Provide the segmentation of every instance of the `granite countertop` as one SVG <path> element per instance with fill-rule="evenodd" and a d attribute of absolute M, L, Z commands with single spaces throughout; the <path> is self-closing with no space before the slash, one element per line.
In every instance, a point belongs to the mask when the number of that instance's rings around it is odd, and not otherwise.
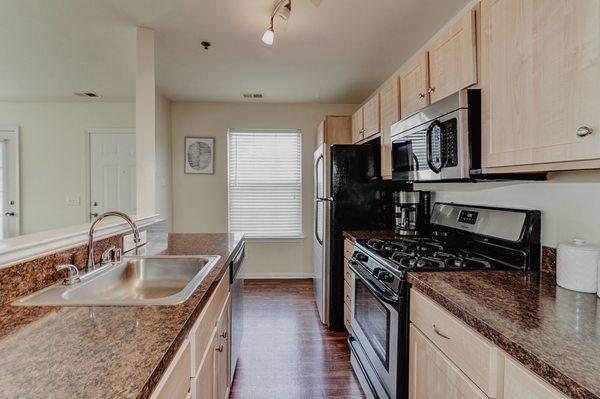
<path fill-rule="evenodd" d="M 23 398 L 147 398 L 159 380 L 222 276 L 226 273 L 230 259 L 242 242 L 243 236 L 239 234 L 170 234 L 166 242 L 150 243 L 145 254 L 180 255 L 221 255 L 218 263 L 187 301 L 182 304 L 173 306 L 122 307 L 19 307 L 6 304 L 0 307 L 0 398 L 12 399 Z"/>
<path fill-rule="evenodd" d="M 344 231 L 343 234 L 344 237 L 351 240 L 351 241 L 355 241 L 359 239 L 390 239 L 397 238 L 392 230 L 380 230 L 378 231 Z"/>
<path fill-rule="evenodd" d="M 594 294 L 580 293 L 557 287 L 554 274 L 543 272 L 499 271 L 439 272 L 408 272 L 408 280 L 413 286 L 485 337 L 563 393 L 573 398 L 600 399 L 600 305 L 600 299 Z M 344 237 L 353 240 L 367 238 L 389 238 L 394 235 L 388 231 L 344 231 Z"/>
<path fill-rule="evenodd" d="M 600 398 L 600 305 L 600 301 L 595 294 L 583 294 L 558 287 L 555 283 L 555 277 L 546 273 L 514 271 L 471 271 L 467 272 L 408 272 L 408 280 L 412 286 L 429 297 L 487 338 L 556 388 L 572 398 Z"/>

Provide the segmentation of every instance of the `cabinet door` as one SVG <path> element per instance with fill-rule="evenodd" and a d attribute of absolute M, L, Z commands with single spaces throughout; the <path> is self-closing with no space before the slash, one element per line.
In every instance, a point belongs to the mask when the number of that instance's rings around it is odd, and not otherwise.
<path fill-rule="evenodd" d="M 565 1 L 561 0 L 528 1 L 518 0 L 483 0 L 481 4 L 481 72 L 482 102 L 482 161 L 484 168 L 600 159 L 600 78 L 600 2 L 596 0 Z M 566 168 L 558 164 L 548 169 Z M 586 127 L 593 130 L 593 134 L 586 134 Z"/>
<path fill-rule="evenodd" d="M 409 399 L 487 399 L 486 395 L 474 384 L 411 323 L 409 337 Z"/>
<path fill-rule="evenodd" d="M 507 357 L 505 361 L 504 382 L 505 391 L 504 396 L 505 399 L 566 399 L 568 398 L 560 393 L 536 376 L 517 363 L 512 359 Z"/>
<path fill-rule="evenodd" d="M 230 336 L 230 300 L 228 296 L 217 325 L 217 340 L 215 360 L 215 377 L 216 399 L 226 399 L 229 395 L 229 384 L 230 350 L 230 346 L 229 342 Z"/>
<path fill-rule="evenodd" d="M 324 129 L 325 143 L 332 144 L 352 144 L 352 116 L 327 116 L 324 125 Z"/>
<path fill-rule="evenodd" d="M 352 142 L 355 143 L 361 141 L 363 138 L 363 131 L 364 133 L 363 124 L 363 109 L 362 107 L 354 113 L 352 117 Z"/>
<path fill-rule="evenodd" d="M 430 102 L 433 103 L 477 82 L 476 65 L 476 39 L 475 10 L 465 14 L 462 18 L 439 37 L 429 49 L 429 82 Z"/>
<path fill-rule="evenodd" d="M 400 120 L 399 87 L 399 79 L 395 78 L 392 82 L 383 87 L 380 93 L 381 125 L 381 176 L 388 179 L 392 177 L 391 141 L 391 126 Z"/>
<path fill-rule="evenodd" d="M 379 93 L 378 93 L 370 99 L 363 107 L 363 123 L 364 127 L 363 138 L 367 138 L 376 134 L 380 133 L 380 102 Z"/>
<path fill-rule="evenodd" d="M 215 385 L 216 378 L 215 373 L 215 362 L 218 337 L 218 329 L 214 327 L 207 349 L 200 363 L 197 376 L 194 379 L 192 383 L 192 395 L 193 399 L 211 399 L 215 397 L 216 388 Z"/>
<path fill-rule="evenodd" d="M 427 52 L 423 52 L 412 58 L 403 68 L 400 73 L 400 91 L 401 113 L 402 118 L 409 116 L 429 104 L 429 95 L 428 90 L 429 86 L 428 67 L 428 56 Z"/>

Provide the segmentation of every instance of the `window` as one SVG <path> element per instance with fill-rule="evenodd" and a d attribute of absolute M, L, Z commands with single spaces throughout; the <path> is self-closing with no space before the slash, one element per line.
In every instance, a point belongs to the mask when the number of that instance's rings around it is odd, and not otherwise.
<path fill-rule="evenodd" d="M 299 130 L 246 130 L 230 129 L 228 137 L 228 178 L 229 200 L 229 232 L 244 232 L 248 238 L 297 238 L 302 236 L 302 208 L 301 135 Z"/>

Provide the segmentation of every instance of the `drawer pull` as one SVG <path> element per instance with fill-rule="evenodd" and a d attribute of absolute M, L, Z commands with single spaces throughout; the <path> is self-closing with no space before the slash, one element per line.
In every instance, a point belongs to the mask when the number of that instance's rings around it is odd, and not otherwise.
<path fill-rule="evenodd" d="M 440 336 L 446 339 L 450 339 L 450 337 L 441 332 L 437 327 L 435 323 L 432 323 L 432 328 L 435 333 Z"/>
<path fill-rule="evenodd" d="M 223 352 L 224 348 L 224 346 L 225 345 L 221 344 L 214 349 L 219 352 Z"/>
<path fill-rule="evenodd" d="M 227 338 L 227 331 L 223 331 L 220 336 L 225 339 Z"/>

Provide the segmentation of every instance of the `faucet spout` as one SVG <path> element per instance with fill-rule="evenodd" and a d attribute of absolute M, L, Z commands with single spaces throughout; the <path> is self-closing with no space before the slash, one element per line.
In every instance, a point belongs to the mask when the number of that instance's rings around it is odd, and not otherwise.
<path fill-rule="evenodd" d="M 112 216 L 121 218 L 125 220 L 130 226 L 134 236 L 135 251 L 135 255 L 139 254 L 138 248 L 140 240 L 139 231 L 137 227 L 131 218 L 126 214 L 122 212 L 116 211 L 109 211 L 100 215 L 95 219 L 91 225 L 88 236 L 88 250 L 87 271 L 89 272 L 95 270 L 94 253 L 94 240 L 93 240 L 95 229 L 98 223 L 104 219 Z"/>

